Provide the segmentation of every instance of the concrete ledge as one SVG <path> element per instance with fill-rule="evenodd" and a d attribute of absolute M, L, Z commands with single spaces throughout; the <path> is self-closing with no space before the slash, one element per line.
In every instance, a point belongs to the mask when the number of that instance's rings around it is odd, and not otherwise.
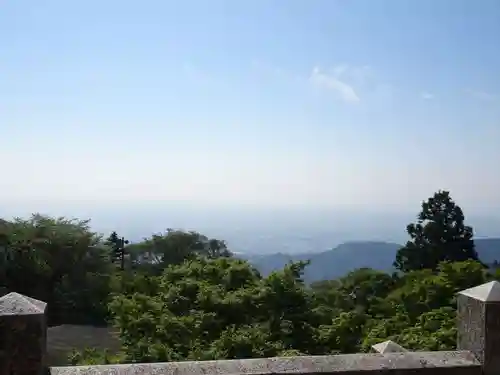
<path fill-rule="evenodd" d="M 482 373 L 481 365 L 472 353 L 467 351 L 444 351 L 440 352 L 409 352 L 378 354 L 356 354 L 329 356 L 314 356 L 282 357 L 258 359 L 180 362 L 89 366 L 55 367 L 50 368 L 51 375 L 218 375 L 254 375 L 291 374 L 295 375 L 324 374 L 357 374 L 369 372 L 376 374 L 397 374 L 414 375 L 418 374 L 435 375 L 478 375 Z"/>

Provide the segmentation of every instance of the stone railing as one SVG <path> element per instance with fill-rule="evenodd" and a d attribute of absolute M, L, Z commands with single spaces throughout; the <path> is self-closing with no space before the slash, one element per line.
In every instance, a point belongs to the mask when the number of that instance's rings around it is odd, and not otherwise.
<path fill-rule="evenodd" d="M 45 361 L 46 355 L 46 303 L 15 293 L 8 294 L 0 298 L 0 375 L 41 375 L 49 371 L 51 375 L 161 375 L 273 375 L 360 374 L 370 372 L 374 374 L 415 375 L 423 374 L 428 375 L 500 375 L 500 283 L 494 281 L 460 292 L 457 298 L 457 324 L 458 330 L 457 351 L 425 352 L 410 352 L 390 340 L 373 346 L 374 354 L 358 354 L 323 356 L 310 356 L 192 362 L 174 362 L 168 363 L 59 367 L 47 368 Z"/>

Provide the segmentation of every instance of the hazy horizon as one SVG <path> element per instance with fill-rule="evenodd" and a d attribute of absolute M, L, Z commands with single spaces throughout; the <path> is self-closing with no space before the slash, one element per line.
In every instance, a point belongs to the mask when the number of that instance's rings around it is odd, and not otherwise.
<path fill-rule="evenodd" d="M 98 206 L 71 204 L 61 207 L 47 203 L 38 205 L 25 203 L 25 210 L 0 203 L 0 210 L 6 218 L 17 216 L 26 217 L 36 212 L 53 216 L 64 216 L 68 218 L 91 219 L 91 229 L 106 235 L 114 229 L 134 243 L 154 233 L 162 232 L 168 228 L 194 230 L 206 235 L 227 241 L 229 248 L 237 252 L 256 253 L 287 252 L 292 253 L 325 251 L 343 242 L 354 241 L 381 241 L 403 243 L 408 239 L 405 229 L 407 224 L 415 221 L 420 205 L 416 203 L 414 212 L 379 212 L 343 207 L 322 210 L 291 208 L 259 209 L 247 207 L 233 208 L 221 208 L 209 207 L 205 208 L 184 206 L 180 204 L 158 204 L 154 207 L 142 206 Z M 468 214 L 466 208 L 462 206 L 466 216 L 466 223 L 473 226 L 476 238 L 487 237 L 500 237 L 500 215 Z"/>

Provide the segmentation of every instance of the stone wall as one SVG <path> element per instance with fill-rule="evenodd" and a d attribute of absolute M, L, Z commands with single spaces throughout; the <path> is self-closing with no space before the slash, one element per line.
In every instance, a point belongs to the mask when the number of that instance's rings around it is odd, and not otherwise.
<path fill-rule="evenodd" d="M 54 367 L 47 369 L 45 365 L 46 349 L 46 303 L 15 293 L 10 293 L 0 298 L 0 375 L 40 375 L 49 369 L 51 375 L 204 375 L 212 374 L 223 375 L 273 375 L 346 374 L 443 375 L 487 375 L 500 374 L 500 283 L 494 281 L 460 292 L 457 298 L 457 324 L 458 330 L 457 351 L 425 352 L 410 352 L 393 342 L 385 342 L 373 347 L 380 353 L 325 356 L 309 356 L 217 361 L 158 363 L 150 364 L 132 364 L 93 366 Z"/>
<path fill-rule="evenodd" d="M 480 375 L 482 371 L 481 364 L 471 352 L 413 352 L 378 354 L 355 354 L 328 356 L 308 356 L 256 359 L 160 363 L 148 364 L 126 365 L 80 366 L 72 367 L 55 367 L 51 369 L 51 375 L 164 375 L 206 375 L 210 374 L 225 375 L 285 375 L 292 374 L 296 375 L 321 374 L 362 374 L 370 371 L 373 375 L 383 374 L 406 375 L 437 375 Z"/>

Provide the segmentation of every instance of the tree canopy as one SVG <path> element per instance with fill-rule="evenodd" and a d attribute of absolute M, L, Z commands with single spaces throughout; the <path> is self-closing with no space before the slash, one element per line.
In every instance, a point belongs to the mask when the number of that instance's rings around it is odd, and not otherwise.
<path fill-rule="evenodd" d="M 411 239 L 406 245 L 398 251 L 394 265 L 398 269 L 404 272 L 421 269 L 436 269 L 439 263 L 443 261 L 464 261 L 470 259 L 478 260 L 478 256 L 474 246 L 472 227 L 465 225 L 465 218 L 461 208 L 453 201 L 448 191 L 438 191 L 426 201 L 422 202 L 421 210 L 416 223 L 412 223 L 407 226 L 407 232 Z"/>
<path fill-rule="evenodd" d="M 100 352 L 92 348 L 70 355 L 74 364 L 242 358 L 312 354 L 350 353 L 370 350 L 371 345 L 390 339 L 411 350 L 455 349 L 455 297 L 457 292 L 500 277 L 500 270 L 487 270 L 477 257 L 472 237 L 472 228 L 465 225 L 464 213 L 447 192 L 440 191 L 423 204 L 417 222 L 406 227 L 411 240 L 398 252 L 395 262 L 398 272 L 391 274 L 368 268 L 356 269 L 335 280 L 325 280 L 308 285 L 302 278 L 308 262 L 291 262 L 282 269 L 264 277 L 251 263 L 234 256 L 224 241 L 208 237 L 198 232 L 168 229 L 136 243 L 127 244 L 116 231 L 105 237 L 91 231 L 89 221 L 50 217 L 37 214 L 27 219 L 4 220 L 0 222 L 0 286 L 3 292 L 14 291 L 48 302 L 50 325 L 83 324 L 114 326 L 120 333 L 121 351 L 117 353 Z M 113 263 L 118 251 L 122 255 L 123 267 L 118 267 Z"/>

